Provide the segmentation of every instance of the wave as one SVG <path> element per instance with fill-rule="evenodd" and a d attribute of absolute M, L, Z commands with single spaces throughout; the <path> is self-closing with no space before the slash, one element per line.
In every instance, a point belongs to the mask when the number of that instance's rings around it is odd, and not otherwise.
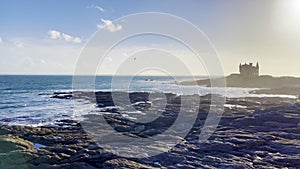
<path fill-rule="evenodd" d="M 4 109 L 17 108 L 22 108 L 27 107 L 27 104 L 22 104 L 24 105 L 10 105 L 0 106 L 0 109 Z"/>

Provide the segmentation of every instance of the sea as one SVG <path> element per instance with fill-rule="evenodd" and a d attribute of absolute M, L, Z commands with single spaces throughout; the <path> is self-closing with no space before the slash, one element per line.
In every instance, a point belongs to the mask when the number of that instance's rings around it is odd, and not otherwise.
<path fill-rule="evenodd" d="M 83 115 L 96 111 L 97 107 L 95 104 L 86 102 L 82 103 L 82 113 L 74 112 L 74 100 L 70 99 L 59 99 L 51 98 L 54 92 L 68 92 L 74 90 L 74 77 L 72 76 L 35 75 L 0 75 L 0 124 L 7 125 L 46 126 L 55 125 L 58 120 L 67 119 L 81 120 Z M 251 94 L 250 91 L 256 89 L 246 88 L 226 88 L 226 93 L 224 93 L 224 88 L 211 88 L 200 86 L 184 86 L 179 84 L 179 82 L 192 80 L 192 77 L 179 77 L 149 76 L 137 76 L 133 78 L 125 76 L 116 77 L 112 76 L 98 76 L 92 77 L 93 81 L 93 87 L 85 89 L 85 87 L 79 90 L 107 91 L 146 92 L 154 92 L 173 93 L 179 95 L 183 95 L 195 94 L 203 96 L 212 93 L 224 95 L 228 97 L 292 97 L 294 96 L 280 95 L 267 95 Z M 206 79 L 205 75 L 200 77 L 196 79 Z M 87 75 L 86 79 L 91 79 L 91 77 Z M 113 80 L 118 78 L 117 82 Z"/>

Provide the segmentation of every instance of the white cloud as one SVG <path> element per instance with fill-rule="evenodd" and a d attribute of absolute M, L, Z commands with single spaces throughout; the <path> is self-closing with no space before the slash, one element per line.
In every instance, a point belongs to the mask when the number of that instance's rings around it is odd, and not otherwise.
<path fill-rule="evenodd" d="M 100 20 L 104 23 L 100 25 L 101 24 L 97 24 L 97 26 L 99 29 L 103 29 L 107 30 L 111 32 L 115 32 L 120 30 L 122 29 L 122 25 L 118 24 L 113 24 L 112 21 L 103 19 Z"/>
<path fill-rule="evenodd" d="M 67 34 L 63 33 L 62 32 L 62 36 L 65 41 L 69 41 L 68 42 L 73 40 L 73 37 Z"/>
<path fill-rule="evenodd" d="M 83 42 L 82 41 L 79 37 L 74 37 L 65 33 L 60 32 L 55 30 L 50 30 L 49 29 L 48 34 L 51 39 L 62 39 L 68 42 L 79 43 Z"/>
<path fill-rule="evenodd" d="M 23 43 L 19 41 L 15 41 L 14 44 L 17 48 L 24 48 L 24 44 Z"/>
<path fill-rule="evenodd" d="M 51 39 L 57 39 L 61 38 L 61 33 L 55 30 L 52 30 L 48 31 L 48 34 Z"/>
<path fill-rule="evenodd" d="M 0 36 L 0 45 L 3 41 L 1 37 Z"/>
<path fill-rule="evenodd" d="M 73 37 L 73 42 L 76 43 L 81 43 L 82 41 L 79 37 L 75 37 L 74 39 Z"/>

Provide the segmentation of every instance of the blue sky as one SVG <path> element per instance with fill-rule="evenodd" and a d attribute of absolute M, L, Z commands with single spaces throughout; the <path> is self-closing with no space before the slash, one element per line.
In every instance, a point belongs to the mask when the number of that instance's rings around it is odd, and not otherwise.
<path fill-rule="evenodd" d="M 237 71 L 237 65 L 241 62 L 261 62 L 262 74 L 287 75 L 293 75 L 300 76 L 300 70 L 295 61 L 299 61 L 300 27 L 300 0 L 253 0 L 249 1 L 231 0 L 226 1 L 220 0 L 189 0 L 185 1 L 181 0 L 128 0 L 124 1 L 108 0 L 25 0 L 1 0 L 0 5 L 0 74 L 72 74 L 76 63 L 76 59 L 85 43 L 93 33 L 114 20 L 127 15 L 142 12 L 160 12 L 167 13 L 181 17 L 193 23 L 207 35 L 218 50 L 225 74 Z"/>
<path fill-rule="evenodd" d="M 118 1 L 114 0 L 110 1 L 106 0 L 76 0 L 72 1 L 64 0 L 46 0 L 42 2 L 38 0 L 30 0 L 26 1 L 18 0 L 1 0 L 0 12 L 1 30 L 2 34 L 9 36 L 26 36 L 43 37 L 45 32 L 50 29 L 66 30 L 73 34 L 80 36 L 89 37 L 96 29 L 95 25 L 103 18 L 113 20 L 130 14 L 142 12 L 163 12 L 177 15 L 196 23 L 211 22 L 216 19 L 213 11 L 218 12 L 222 12 L 218 8 L 219 5 L 215 5 L 210 2 L 195 0 L 183 4 L 182 1 L 170 0 L 161 1 L 157 0 L 151 1 L 141 0 L 134 0 Z M 95 6 L 99 6 L 103 8 L 104 12 L 99 11 Z M 217 3 L 223 3 L 222 1 Z"/>
<path fill-rule="evenodd" d="M 52 28 L 60 30 L 66 30 L 73 34 L 80 36 L 89 37 L 96 29 L 95 25 L 100 21 L 100 18 L 104 18 L 112 20 L 130 14 L 139 12 L 154 11 L 171 13 L 177 11 L 176 13 L 185 13 L 180 12 L 184 6 L 180 5 L 171 5 L 173 4 L 177 4 L 172 1 L 166 1 L 162 2 L 156 1 L 149 1 L 129 0 L 125 1 L 87 0 L 61 1 L 63 0 L 46 0 L 42 2 L 38 0 L 30 0 L 26 1 L 18 0 L 5 0 L 0 2 L 1 4 L 0 9 L 1 19 L 0 17 L 2 34 L 9 36 L 26 36 L 43 37 L 45 32 Z M 199 8 L 187 3 L 185 6 L 193 11 L 199 10 Z M 105 12 L 102 12 L 95 8 L 95 6 L 101 6 Z"/>

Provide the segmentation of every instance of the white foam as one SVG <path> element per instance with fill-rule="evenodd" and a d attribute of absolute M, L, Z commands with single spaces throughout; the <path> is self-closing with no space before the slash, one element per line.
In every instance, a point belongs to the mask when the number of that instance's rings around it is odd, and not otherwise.
<path fill-rule="evenodd" d="M 226 107 L 230 109 L 235 108 L 240 108 L 245 109 L 248 107 L 246 106 L 238 105 L 228 104 L 224 104 L 224 107 Z"/>
<path fill-rule="evenodd" d="M 149 101 L 138 101 L 140 102 L 136 102 L 130 105 L 134 105 L 145 104 L 153 104 Z"/>

